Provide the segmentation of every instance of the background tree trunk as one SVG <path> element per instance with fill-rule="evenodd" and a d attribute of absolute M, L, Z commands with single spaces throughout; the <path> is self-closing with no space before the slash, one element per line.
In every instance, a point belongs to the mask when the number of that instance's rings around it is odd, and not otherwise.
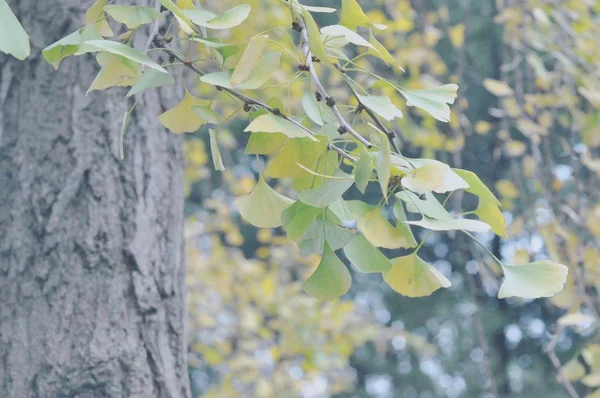
<path fill-rule="evenodd" d="M 67 0 L 58 1 L 8 0 L 31 37 L 32 55 L 25 63 L 0 54 L 0 398 L 56 397 L 188 397 L 189 393 L 186 361 L 183 247 L 183 177 L 181 139 L 170 134 L 156 122 L 157 116 L 162 111 L 160 93 L 148 93 L 132 116 L 125 140 L 125 161 L 119 160 L 119 130 L 127 104 L 120 89 L 84 94 L 99 68 L 89 55 L 65 60 L 56 73 L 41 57 L 42 48 L 82 26 L 85 10 L 93 1 Z"/>

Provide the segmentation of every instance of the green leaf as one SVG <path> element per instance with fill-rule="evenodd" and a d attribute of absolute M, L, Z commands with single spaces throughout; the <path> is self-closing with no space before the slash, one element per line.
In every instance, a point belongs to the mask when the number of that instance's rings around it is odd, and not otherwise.
<path fill-rule="evenodd" d="M 301 103 L 304 110 L 307 116 L 316 124 L 320 126 L 333 122 L 335 120 L 333 115 L 331 109 L 321 102 L 317 102 L 314 93 L 306 91 L 302 99 Z M 338 134 L 336 130 L 337 137 L 339 137 L 339 132 Z"/>
<path fill-rule="evenodd" d="M 87 11 L 85 15 L 85 25 L 92 25 L 95 30 L 99 35 L 107 37 L 113 35 L 113 32 L 108 22 L 104 13 L 104 8 L 108 2 L 108 0 L 97 0 Z"/>
<path fill-rule="evenodd" d="M 61 61 L 69 55 L 81 55 L 95 50 L 82 48 L 81 45 L 84 41 L 102 39 L 102 37 L 96 32 L 92 26 L 87 27 L 74 32 L 42 50 L 42 54 L 46 61 L 56 69 L 58 69 Z"/>
<path fill-rule="evenodd" d="M 483 182 L 479 178 L 476 174 L 470 171 L 459 169 L 452 169 L 456 173 L 468 183 L 469 187 L 465 188 L 466 191 L 473 194 L 477 196 L 481 199 L 487 202 L 492 202 L 497 206 L 501 206 L 501 203 Z"/>
<path fill-rule="evenodd" d="M 373 162 L 371 157 L 365 148 L 361 144 L 360 149 L 361 156 L 358 161 L 355 165 L 355 182 L 356 186 L 360 192 L 364 194 L 367 186 L 372 175 L 373 166 Z"/>
<path fill-rule="evenodd" d="M 383 196 L 387 204 L 387 199 L 389 182 L 391 175 L 391 169 L 392 165 L 391 160 L 391 151 L 390 144 L 387 137 L 384 133 L 380 133 L 380 145 L 377 158 L 376 164 L 378 179 Z"/>
<path fill-rule="evenodd" d="M 86 93 L 86 95 L 95 90 L 103 90 L 110 87 L 117 87 L 132 86 L 141 75 L 141 69 L 140 65 L 126 58 L 108 53 L 100 53 L 97 57 L 97 61 L 102 67 L 102 68 L 89 88 Z"/>
<path fill-rule="evenodd" d="M 325 245 L 322 259 L 314 273 L 308 278 L 304 285 L 304 290 L 310 295 L 322 301 L 332 301 L 347 293 L 351 285 L 351 277 L 349 271 L 345 266 L 337 257 L 329 245 Z"/>
<path fill-rule="evenodd" d="M 138 95 L 142 93 L 147 89 L 159 87 L 165 85 L 169 85 L 174 83 L 174 79 L 173 76 L 167 73 L 158 72 L 157 70 L 148 68 L 150 69 L 146 69 L 139 79 L 135 83 L 126 96 L 128 98 L 134 95 Z"/>
<path fill-rule="evenodd" d="M 264 85 L 270 78 L 275 71 L 279 68 L 281 56 L 281 53 L 275 52 L 271 52 L 263 55 L 260 59 L 259 65 L 252 71 L 249 79 L 238 85 L 233 86 L 231 83 L 232 72 L 228 70 L 207 74 L 201 77 L 200 76 L 200 81 L 217 86 L 228 88 L 233 88 L 241 90 L 252 90 L 257 89 Z"/>
<path fill-rule="evenodd" d="M 306 26 L 309 42 L 309 46 L 313 56 L 315 56 L 325 64 L 332 67 L 331 61 L 329 59 L 324 46 L 319 29 L 311 14 L 307 9 L 303 7 L 303 18 Z"/>
<path fill-rule="evenodd" d="M 168 73 L 163 67 L 159 65 L 145 54 L 138 50 L 118 42 L 105 40 L 89 40 L 82 43 L 82 47 L 89 51 L 105 51 L 113 54 L 122 56 L 126 58 L 144 65 L 163 73 Z"/>
<path fill-rule="evenodd" d="M 348 201 L 346 203 L 356 220 L 360 231 L 364 234 L 368 241 L 375 246 L 391 249 L 402 248 L 408 248 L 416 246 L 412 242 L 397 229 L 390 224 L 387 219 L 382 216 L 380 207 L 372 207 L 360 201 Z"/>
<path fill-rule="evenodd" d="M 305 203 L 315 207 L 326 207 L 338 199 L 351 187 L 354 182 L 353 176 L 347 174 L 340 170 L 338 170 L 333 176 L 345 178 L 347 179 L 327 179 L 324 183 L 317 187 L 309 190 L 300 192 L 299 197 L 300 200 Z"/>
<path fill-rule="evenodd" d="M 335 8 L 327 7 L 323 7 L 313 6 L 303 5 L 304 8 L 311 12 L 320 13 L 332 13 L 336 11 L 336 9 Z"/>
<path fill-rule="evenodd" d="M 161 114 L 158 119 L 160 123 L 174 133 L 178 134 L 185 133 L 191 133 L 197 131 L 206 121 L 200 118 L 196 112 L 191 108 L 195 106 L 205 107 L 210 105 L 210 101 L 198 98 L 193 96 L 187 91 L 186 91 L 184 99 L 174 107 Z"/>
<path fill-rule="evenodd" d="M 364 12 L 356 0 L 342 0 L 342 4 L 341 17 L 340 24 L 352 30 L 355 30 L 357 26 L 374 27 L 378 29 L 382 30 L 387 28 L 387 26 L 380 24 L 372 23 L 368 17 Z"/>
<path fill-rule="evenodd" d="M 457 94 L 458 86 L 455 84 L 447 84 L 434 89 L 416 90 L 399 89 L 400 93 L 406 98 L 408 106 L 415 106 L 422 109 L 427 112 L 438 120 L 445 122 L 450 122 L 450 107 L 446 104 L 453 104 Z"/>
<path fill-rule="evenodd" d="M 307 138 L 314 142 L 318 141 L 316 138 L 295 124 L 287 120 L 269 113 L 258 117 L 249 124 L 244 131 L 270 133 L 281 133 L 290 138 Z"/>
<path fill-rule="evenodd" d="M 221 171 L 225 170 L 218 144 L 215 130 L 209 129 L 209 134 L 211 153 L 215 170 Z"/>
<path fill-rule="evenodd" d="M 434 231 L 440 231 L 463 230 L 480 233 L 486 233 L 490 231 L 490 226 L 482 221 L 461 218 L 437 220 L 424 217 L 422 220 L 416 221 L 408 221 L 407 224 L 416 225 Z"/>
<path fill-rule="evenodd" d="M 393 208 L 393 212 L 396 219 L 396 230 L 398 230 L 402 236 L 406 238 L 410 245 L 409 247 L 416 247 L 417 243 L 415 239 L 410 225 L 406 223 L 407 219 L 402 202 L 396 201 Z"/>
<path fill-rule="evenodd" d="M 265 155 L 274 153 L 280 150 L 289 139 L 285 134 L 277 133 L 261 133 L 259 132 L 251 134 L 245 149 L 244 154 L 256 154 Z"/>
<path fill-rule="evenodd" d="M 343 227 L 339 225 L 339 220 L 331 211 L 327 211 L 318 215 L 306 231 L 298 242 L 298 246 L 304 254 L 319 253 L 323 253 L 325 242 L 329 244 L 334 251 L 344 247 L 355 235 L 355 231 Z"/>
<path fill-rule="evenodd" d="M 284 211 L 282 215 L 282 221 L 283 227 L 291 241 L 298 242 L 306 232 L 318 215 L 323 212 L 323 209 L 317 208 L 306 204 L 298 200 Z"/>
<path fill-rule="evenodd" d="M 369 32 L 369 41 L 374 48 L 375 49 L 370 49 L 366 52 L 382 60 L 388 65 L 392 67 L 396 67 L 403 71 L 405 70 L 401 67 L 400 67 L 395 59 L 389 52 L 386 47 L 381 44 L 373 35 L 372 31 Z"/>
<path fill-rule="evenodd" d="M 231 76 L 230 81 L 233 86 L 236 86 L 246 81 L 250 78 L 252 72 L 259 64 L 262 52 L 268 40 L 268 35 L 260 35 L 250 39 L 242 55 Z"/>
<path fill-rule="evenodd" d="M 220 123 L 219 115 L 209 106 L 204 106 L 192 105 L 191 108 L 202 120 L 211 123 L 216 124 Z"/>
<path fill-rule="evenodd" d="M 239 25 L 246 20 L 250 13 L 251 9 L 250 5 L 246 4 L 243 4 L 230 9 L 220 15 L 216 16 L 215 14 L 202 10 L 185 10 L 183 12 L 190 20 L 196 24 L 207 28 L 220 30 L 232 28 Z"/>
<path fill-rule="evenodd" d="M 380 116 L 387 121 L 391 121 L 395 118 L 402 118 L 403 116 L 402 112 L 396 107 L 394 105 L 388 97 L 384 96 L 364 96 L 358 95 L 358 99 L 363 105 L 371 110 Z"/>
<path fill-rule="evenodd" d="M 156 20 L 161 16 L 160 12 L 154 8 L 137 6 L 113 5 L 108 5 L 104 7 L 104 11 L 110 15 L 115 20 L 126 25 L 130 29 L 134 29 L 142 25 L 147 24 Z"/>
<path fill-rule="evenodd" d="M 479 201 L 478 207 L 475 211 L 475 214 L 484 222 L 490 225 L 494 233 L 502 237 L 507 238 L 506 226 L 505 219 L 503 214 L 495 203 L 491 202 L 485 201 L 480 198 Z"/>
<path fill-rule="evenodd" d="M 575 381 L 581 379 L 586 373 L 585 367 L 576 358 L 572 358 L 572 359 L 565 363 L 561 368 L 563 373 L 567 379 L 571 381 Z"/>
<path fill-rule="evenodd" d="M 321 28 L 321 33 L 328 36 L 332 37 L 342 37 L 349 42 L 359 46 L 364 46 L 369 48 L 374 49 L 373 45 L 368 41 L 353 31 L 344 26 L 340 25 L 332 25 Z"/>
<path fill-rule="evenodd" d="M 356 267 L 359 272 L 366 273 L 384 272 L 390 269 L 392 265 L 390 261 L 386 256 L 382 254 L 380 250 L 375 247 L 362 235 L 356 235 L 344 248 L 344 252 L 349 261 Z"/>
<path fill-rule="evenodd" d="M 562 291 L 567 279 L 568 269 L 566 266 L 547 260 L 542 260 L 531 263 L 520 265 L 502 265 L 505 276 L 498 293 L 498 298 L 515 297 L 519 297 L 529 299 L 552 296 Z"/>
<path fill-rule="evenodd" d="M 428 296 L 440 288 L 447 288 L 451 286 L 451 282 L 439 271 L 434 267 L 424 261 L 415 254 L 391 259 L 392 264 L 392 268 L 383 274 L 383 279 L 392 289 L 401 294 L 408 297 L 419 297 Z"/>
<path fill-rule="evenodd" d="M 262 228 L 273 228 L 282 225 L 282 214 L 294 201 L 280 194 L 274 190 L 266 183 L 261 174 L 258 183 L 252 192 L 243 196 L 237 197 L 234 202 L 239 212 L 244 219 L 254 226 Z"/>
<path fill-rule="evenodd" d="M 191 35 L 194 31 L 193 27 L 193 22 L 185 15 L 184 11 L 180 9 L 170 0 L 158 0 L 160 4 L 173 14 L 176 18 L 182 29 L 186 33 Z"/>
<path fill-rule="evenodd" d="M 417 195 L 409 191 L 397 192 L 395 196 L 406 203 L 407 211 L 424 215 L 426 217 L 440 220 L 451 219 L 451 216 L 441 203 L 436 198 L 431 192 L 424 193 L 424 198 L 422 199 Z"/>

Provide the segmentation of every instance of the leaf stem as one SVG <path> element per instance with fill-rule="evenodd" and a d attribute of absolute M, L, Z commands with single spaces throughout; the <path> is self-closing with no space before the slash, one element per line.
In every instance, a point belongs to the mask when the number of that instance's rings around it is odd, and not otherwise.
<path fill-rule="evenodd" d="M 503 266 L 503 263 L 480 241 L 474 236 L 472 234 L 465 230 L 460 230 L 464 233 L 470 237 L 484 249 L 495 261 L 498 265 Z"/>

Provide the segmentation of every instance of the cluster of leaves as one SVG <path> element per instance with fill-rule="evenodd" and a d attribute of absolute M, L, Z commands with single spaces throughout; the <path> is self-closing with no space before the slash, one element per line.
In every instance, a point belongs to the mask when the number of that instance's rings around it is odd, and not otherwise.
<path fill-rule="evenodd" d="M 552 350 L 567 328 L 588 337 L 589 344 L 584 346 L 559 370 L 560 378 L 571 396 L 579 396 L 571 382 L 578 381 L 590 388 L 600 387 L 598 331 L 600 324 L 598 308 L 600 287 L 600 207 L 599 202 L 600 150 L 600 103 L 598 95 L 598 65 L 600 53 L 594 42 L 600 33 L 598 22 L 599 3 L 571 1 L 552 3 L 534 1 L 523 5 L 506 6 L 495 19 L 505 27 L 504 38 L 508 48 L 505 71 L 501 80 L 484 80 L 485 87 L 498 98 L 499 107 L 491 110 L 492 114 L 503 119 L 498 134 L 504 156 L 510 159 L 510 178 L 498 182 L 505 206 L 512 208 L 516 199 L 520 202 L 520 209 L 515 209 L 515 220 L 508 233 L 515 239 L 528 239 L 534 236 L 542 237 L 546 249 L 552 258 L 569 265 L 571 270 L 564 291 L 551 299 L 553 304 L 569 312 L 559 320 L 557 333 L 547 348 L 556 367 L 560 365 Z M 528 250 L 521 250 L 519 255 L 527 262 L 530 255 Z M 600 396 L 598 389 L 589 396 Z"/>
<path fill-rule="evenodd" d="M 404 157 L 399 150 L 399 132 L 390 128 L 390 122 L 404 115 L 384 91 L 394 90 L 405 98 L 407 106 L 416 107 L 441 122 L 451 121 L 449 104 L 454 102 L 458 86 L 451 84 L 418 90 L 410 90 L 361 66 L 356 59 L 366 56 L 378 58 L 395 70 L 400 70 L 396 60 L 375 37 L 376 32 L 387 27 L 371 20 L 355 0 L 342 0 L 339 23 L 319 28 L 311 14 L 336 12 L 333 8 L 304 6 L 295 1 L 279 1 L 273 5 L 289 12 L 292 29 L 299 33 L 299 44 L 282 29 L 273 28 L 250 37 L 241 45 L 224 41 L 225 32 L 238 26 L 250 16 L 251 7 L 245 3 L 218 14 L 198 8 L 190 1 L 157 0 L 164 12 L 148 7 L 109 5 L 107 0 L 98 0 L 86 14 L 86 26 L 44 49 L 44 58 L 56 68 L 66 56 L 93 53 L 102 68 L 88 91 L 118 86 L 132 86 L 126 97 L 141 95 L 147 89 L 173 83 L 174 79 L 166 68 L 181 65 L 198 75 L 200 81 L 240 103 L 252 120 L 245 130 L 251 134 L 245 153 L 266 157 L 268 162 L 252 192 L 235 200 L 241 215 L 255 226 L 266 228 L 282 226 L 304 252 L 322 254 L 321 263 L 304 284 L 308 293 L 322 300 L 332 300 L 346 293 L 351 285 L 350 273 L 335 252 L 341 249 L 358 271 L 382 273 L 385 281 L 397 292 L 410 297 L 430 295 L 437 289 L 450 286 L 450 281 L 435 268 L 418 257 L 419 247 L 412 231 L 413 226 L 433 231 L 504 232 L 504 220 L 498 201 L 473 172 L 452 168 L 438 160 Z M 505 279 L 499 293 L 500 297 L 518 296 L 528 298 L 551 296 L 561 290 L 567 275 L 567 267 L 546 260 L 518 266 L 506 265 L 496 259 L 504 271 Z M 212 158 L 216 169 L 224 169 L 217 141 L 218 130 L 228 119 L 222 121 L 212 101 L 193 96 L 187 89 L 183 101 L 158 117 L 161 123 L 175 133 L 194 132 L 205 124 L 216 126 L 210 133 Z M 250 96 L 277 74 L 284 59 L 294 63 L 298 71 L 293 79 L 305 78 L 302 109 L 287 107 L 277 98 L 264 101 Z M 480 198 L 477 210 L 453 216 L 442 204 L 457 190 L 464 190 Z M 165 34 L 149 37 L 156 48 L 139 50 L 131 46 L 134 38 L 144 25 L 154 23 L 157 27 L 165 13 L 171 24 Z M 345 201 L 342 196 L 352 187 L 364 193 L 370 181 L 378 183 L 382 197 L 378 205 L 373 206 L 361 201 Z M 333 73 L 352 95 L 347 104 L 340 104 L 326 89 L 319 76 Z M 178 40 L 188 52 L 200 45 L 211 57 L 191 59 L 171 46 L 169 32 L 175 20 L 178 26 Z M 270 187 L 263 177 L 290 179 L 299 199 L 291 199 Z M 151 50 L 162 50 L 170 58 L 161 64 L 147 56 Z M 413 249 L 390 260 L 379 249 Z M 102 38 L 114 35 L 109 19 L 120 24 L 121 32 L 114 41 Z M 217 71 L 211 72 L 198 67 L 200 63 L 217 64 Z M 357 82 L 363 75 L 372 80 L 367 88 Z M 2 49 L 20 55 L 25 54 L 3 43 Z M 364 51 L 352 59 L 347 55 L 357 48 Z M 12 31 L 16 31 L 14 16 L 8 11 Z M 358 28 L 368 33 L 368 40 L 356 32 Z M 465 218 L 466 214 L 479 216 L 480 220 Z M 395 224 L 390 223 L 389 212 L 394 214 Z M 352 123 L 346 120 L 347 114 L 354 115 Z M 122 132 L 126 130 L 127 112 Z"/>
<path fill-rule="evenodd" d="M 209 199 L 204 202 L 204 211 L 188 222 L 186 229 L 187 245 L 186 251 L 190 348 L 190 365 L 193 369 L 192 381 L 198 377 L 196 371 L 211 377 L 206 384 L 211 386 L 201 396 L 212 397 L 244 397 L 301 396 L 302 392 L 314 389 L 315 393 L 330 395 L 353 390 L 356 377 L 349 364 L 350 356 L 357 347 L 370 340 L 376 341 L 383 354 L 392 336 L 403 336 L 412 348 L 422 351 L 431 349 L 423 340 L 396 327 L 383 327 L 373 321 L 367 313 L 358 310 L 352 301 L 321 302 L 300 294 L 302 285 L 294 275 L 312 272 L 320 259 L 315 255 L 305 257 L 286 237 L 273 235 L 271 230 L 261 230 L 258 234 L 259 246 L 255 260 L 246 259 L 241 250 L 233 246 L 240 244 L 238 226 L 231 222 L 231 208 L 220 201 Z M 223 245 L 221 236 L 225 236 L 230 245 Z M 319 390 L 321 385 L 327 386 L 325 391 Z"/>

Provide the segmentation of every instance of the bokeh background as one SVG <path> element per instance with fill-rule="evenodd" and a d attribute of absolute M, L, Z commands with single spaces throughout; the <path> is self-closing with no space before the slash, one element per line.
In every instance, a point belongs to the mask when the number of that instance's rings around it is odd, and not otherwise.
<path fill-rule="evenodd" d="M 354 272 L 352 290 L 338 302 L 320 303 L 302 292 L 302 282 L 318 264 L 318 257 L 303 256 L 280 230 L 260 230 L 242 221 L 233 204 L 233 198 L 252 190 L 264 160 L 243 154 L 249 134 L 242 132 L 246 122 L 237 114 L 218 136 L 226 171 L 213 171 L 207 130 L 186 136 L 187 245 L 190 375 L 195 396 L 218 397 L 534 397 L 599 396 L 600 348 L 597 344 L 600 273 L 599 239 L 600 235 L 600 90 L 600 2 L 593 0 L 367 0 L 359 2 L 372 20 L 390 26 L 375 34 L 406 71 L 394 70 L 365 56 L 361 65 L 410 89 L 452 82 L 460 87 L 450 123 L 443 124 L 414 108 L 408 108 L 396 91 L 385 92 L 404 113 L 395 128 L 402 133 L 402 152 L 409 157 L 431 157 L 477 173 L 501 200 L 508 227 L 506 240 L 493 235 L 480 237 L 498 257 L 512 264 L 549 257 L 570 267 L 569 281 L 563 293 L 549 300 L 497 300 L 501 272 L 475 244 L 456 234 L 436 233 L 429 239 L 420 253 L 452 281 L 452 286 L 425 298 L 410 299 L 393 292 L 378 275 L 365 275 Z M 250 22 L 255 33 L 278 26 L 288 31 L 291 22 L 284 6 L 272 0 L 248 0 L 254 9 Z M 292 63 L 271 78 L 273 96 L 288 92 L 288 106 L 299 105 L 307 83 L 300 78 L 291 83 Z M 323 76 L 335 98 L 349 98 L 336 75 Z M 248 34 L 248 24 L 224 37 L 231 42 L 242 41 Z M 237 2 L 206 0 L 207 7 L 219 11 L 235 6 Z M 320 26 L 338 23 L 337 14 L 314 14 Z M 190 83 L 187 89 L 200 96 L 210 95 L 211 88 Z M 339 0 L 307 2 L 307 4 L 340 8 Z M 219 111 L 224 118 L 237 109 L 224 104 Z M 379 196 L 377 186 L 368 187 L 373 199 Z M 285 179 L 277 189 L 287 190 Z M 370 85 L 368 76 L 360 84 Z"/>

